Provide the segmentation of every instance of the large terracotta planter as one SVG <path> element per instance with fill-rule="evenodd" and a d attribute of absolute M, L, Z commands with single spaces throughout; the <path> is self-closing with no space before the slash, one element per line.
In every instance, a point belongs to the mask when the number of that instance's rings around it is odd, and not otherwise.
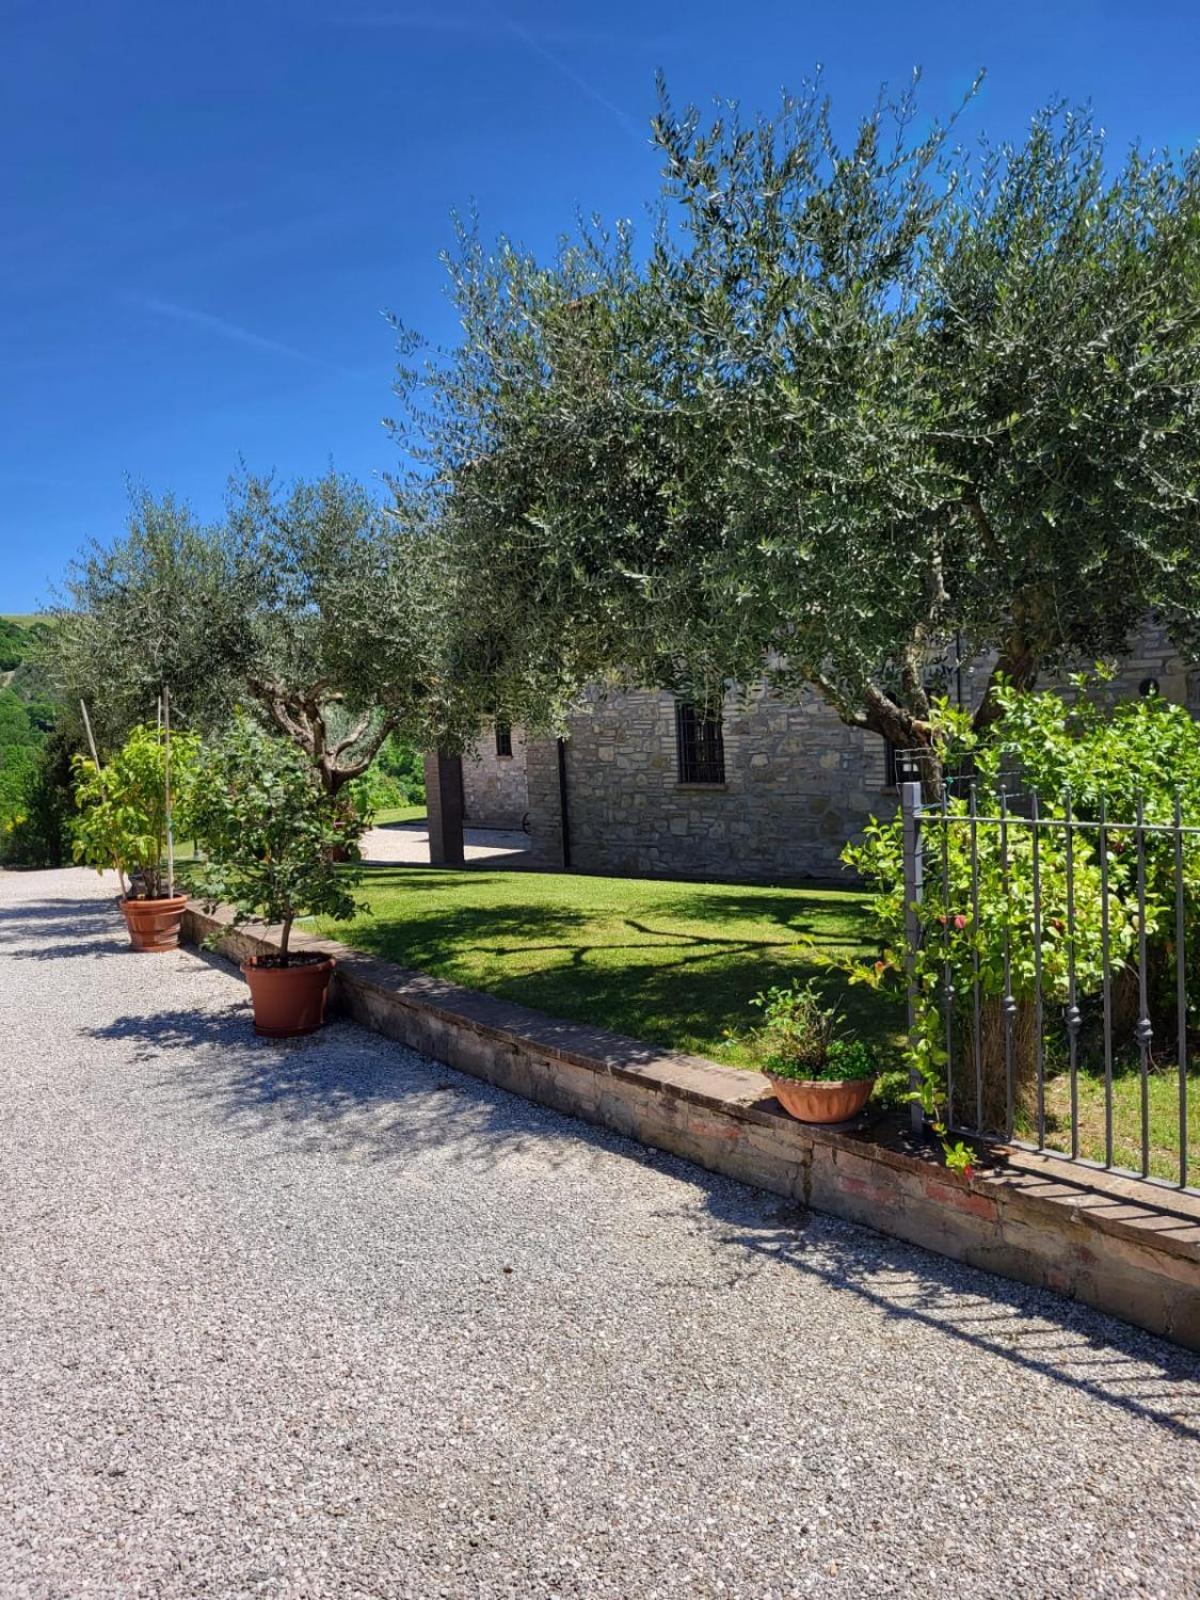
<path fill-rule="evenodd" d="M 131 949 L 143 952 L 162 952 L 176 949 L 179 945 L 182 916 L 187 903 L 187 895 L 177 895 L 169 898 L 151 899 L 124 898 L 120 903 L 129 931 Z"/>
<path fill-rule="evenodd" d="M 791 1116 L 804 1122 L 816 1124 L 830 1124 L 848 1121 L 860 1113 L 868 1100 L 875 1081 L 874 1077 L 858 1079 L 827 1081 L 790 1079 L 766 1073 L 779 1102 Z"/>
<path fill-rule="evenodd" d="M 278 965 L 278 957 L 251 957 L 241 968 L 251 992 L 256 1034 L 270 1038 L 298 1037 L 314 1032 L 323 1025 L 328 990 L 335 963 L 330 956 L 315 960 L 300 958 L 285 967 Z"/>

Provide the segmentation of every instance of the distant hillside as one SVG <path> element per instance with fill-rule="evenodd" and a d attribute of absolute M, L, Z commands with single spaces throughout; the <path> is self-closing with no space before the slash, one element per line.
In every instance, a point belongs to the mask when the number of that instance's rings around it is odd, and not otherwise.
<path fill-rule="evenodd" d="M 11 689 L 23 703 L 43 702 L 49 698 L 50 690 L 44 671 L 37 659 L 37 650 L 52 624 L 51 619 L 35 615 L 18 617 L 4 614 L 0 619 L 0 689 Z"/>
<path fill-rule="evenodd" d="M 49 618 L 37 615 L 22 615 L 0 614 L 0 671 L 11 671 L 29 657 L 52 624 Z"/>
<path fill-rule="evenodd" d="M 17 725 L 27 724 L 30 741 L 38 744 L 54 726 L 55 716 L 52 688 L 44 668 L 38 657 L 38 647 L 51 625 L 47 619 L 35 616 L 19 619 L 4 615 L 0 620 L 0 697 L 5 703 L 5 726 L 0 731 L 0 745 L 8 746 L 17 741 Z"/>
<path fill-rule="evenodd" d="M 53 621 L 38 615 L 0 615 L 0 860 L 14 860 L 26 865 L 52 865 L 64 858 L 65 846 L 58 821 L 47 827 L 50 810 L 62 811 L 59 795 L 52 793 L 45 775 L 44 753 L 50 751 L 57 713 L 51 682 L 39 657 L 39 647 Z"/>

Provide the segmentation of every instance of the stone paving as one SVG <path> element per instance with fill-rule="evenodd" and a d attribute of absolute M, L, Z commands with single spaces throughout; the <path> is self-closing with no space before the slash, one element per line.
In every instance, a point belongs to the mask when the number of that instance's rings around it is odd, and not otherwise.
<path fill-rule="evenodd" d="M 1200 1590 L 1200 1362 L 1083 1308 L 812 1214 L 503 1094 L 340 1021 L 314 1039 L 281 1046 L 254 1039 L 240 977 L 215 957 L 129 954 L 110 888 L 91 874 L 0 875 L 0 1597 L 24 1600 L 274 1600 L 735 1597 L 1195 1596 Z"/>

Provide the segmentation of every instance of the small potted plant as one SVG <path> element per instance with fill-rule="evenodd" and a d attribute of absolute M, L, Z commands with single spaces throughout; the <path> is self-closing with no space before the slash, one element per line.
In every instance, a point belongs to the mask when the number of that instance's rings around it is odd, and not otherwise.
<path fill-rule="evenodd" d="M 77 754 L 73 759 L 77 816 L 73 826 L 74 859 L 101 871 L 116 869 L 121 886 L 121 905 L 134 951 L 159 952 L 177 948 L 186 895 L 175 891 L 171 824 L 184 833 L 188 830 L 191 787 L 199 741 L 193 735 L 177 734 L 168 742 L 162 730 L 141 725 L 134 728 L 122 748 L 102 767 L 97 760 Z"/>
<path fill-rule="evenodd" d="M 193 872 L 193 886 L 209 908 L 222 901 L 233 905 L 236 924 L 255 919 L 281 927 L 279 953 L 249 958 L 241 967 L 251 991 L 256 1033 L 271 1038 L 288 1038 L 313 1032 L 322 1025 L 334 960 L 318 953 L 290 950 L 291 933 L 297 917 L 322 914 L 342 921 L 354 914 L 353 873 L 338 862 L 358 859 L 358 843 L 365 825 L 348 797 L 331 796 L 320 784 L 313 769 L 291 742 L 269 735 L 242 716 L 225 737 L 205 748 L 201 776 L 196 785 L 192 817 L 196 844 L 207 859 Z"/>
<path fill-rule="evenodd" d="M 770 1082 L 780 1103 L 791 1116 L 808 1123 L 831 1124 L 850 1120 L 859 1114 L 869 1098 L 879 1069 L 874 1054 L 862 1040 L 844 1037 L 839 1031 L 842 1021 L 839 1011 L 824 1004 L 813 982 L 773 988 L 759 994 L 752 1003 L 763 1012 L 763 1023 L 757 1034 L 761 1069 Z"/>

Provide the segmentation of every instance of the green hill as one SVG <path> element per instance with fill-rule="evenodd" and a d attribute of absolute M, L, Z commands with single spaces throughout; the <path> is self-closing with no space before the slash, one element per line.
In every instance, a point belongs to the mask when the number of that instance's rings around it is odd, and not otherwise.
<path fill-rule="evenodd" d="M 62 797 L 52 792 L 62 774 L 51 775 L 56 763 L 65 769 L 65 758 L 52 742 L 57 712 L 51 683 L 37 650 L 53 621 L 41 615 L 0 615 L 0 859 L 19 859 L 34 865 L 51 865 L 62 856 L 62 847 L 55 818 L 62 811 Z"/>

